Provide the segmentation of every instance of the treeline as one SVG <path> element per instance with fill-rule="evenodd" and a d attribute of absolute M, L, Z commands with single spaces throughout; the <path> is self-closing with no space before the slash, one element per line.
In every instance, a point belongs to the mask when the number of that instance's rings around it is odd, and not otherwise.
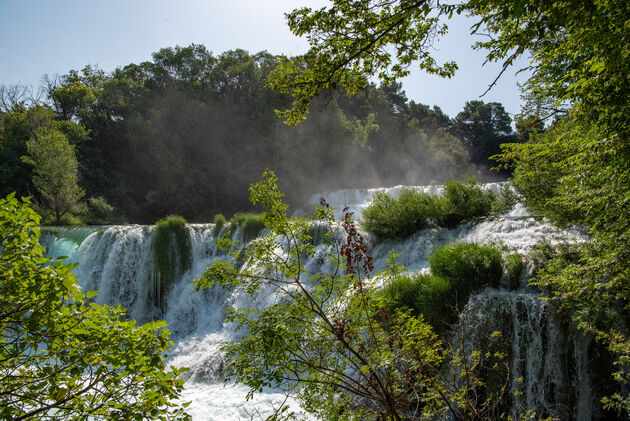
<path fill-rule="evenodd" d="M 219 212 L 229 214 L 250 209 L 247 188 L 267 167 L 276 171 L 290 203 L 298 204 L 315 192 L 336 189 L 405 184 L 420 184 L 473 174 L 483 178 L 490 177 L 488 157 L 499 152 L 499 144 L 528 137 L 526 132 L 512 133 L 511 120 L 501 104 L 470 101 L 453 120 L 439 109 L 407 100 L 400 84 L 376 87 L 372 83 L 352 98 L 330 91 L 316 100 L 308 120 L 296 127 L 284 125 L 274 111 L 290 106 L 289 96 L 265 88 L 265 82 L 279 59 L 263 51 L 253 55 L 238 49 L 215 56 L 202 45 L 166 48 L 153 53 L 153 61 L 127 65 L 108 74 L 91 66 L 52 78 L 44 77 L 44 100 L 26 101 L 27 89 L 2 87 L 0 107 L 0 194 L 32 195 L 49 222 L 79 222 L 72 214 L 89 223 L 128 222 L 151 223 L 168 214 L 180 214 L 190 221 L 209 221 Z M 59 187 L 73 177 L 80 187 L 73 189 Z M 53 185 L 51 176 L 63 180 Z M 42 179 L 48 179 L 48 186 L 41 186 Z"/>

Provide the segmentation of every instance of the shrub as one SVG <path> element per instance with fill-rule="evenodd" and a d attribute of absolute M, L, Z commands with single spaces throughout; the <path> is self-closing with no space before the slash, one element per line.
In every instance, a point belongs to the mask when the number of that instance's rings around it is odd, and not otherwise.
<path fill-rule="evenodd" d="M 508 274 L 508 289 L 513 290 L 517 289 L 519 285 L 519 279 L 524 267 L 523 260 L 520 254 L 514 253 L 507 256 L 505 264 Z"/>
<path fill-rule="evenodd" d="M 190 238 L 186 225 L 186 220 L 180 216 L 169 216 L 156 222 L 155 233 L 153 247 L 154 250 L 155 272 L 154 298 L 155 304 L 164 310 L 166 293 L 176 278 L 190 268 L 192 258 L 192 254 Z"/>
<path fill-rule="evenodd" d="M 216 214 L 214 220 L 214 226 L 213 233 L 214 237 L 218 237 L 222 229 L 225 225 L 226 221 L 226 218 L 221 214 Z"/>
<path fill-rule="evenodd" d="M 124 222 L 124 218 L 117 214 L 116 209 L 108 203 L 104 197 L 100 196 L 96 197 L 90 197 L 87 201 L 85 216 L 86 222 L 91 225 L 100 225 L 120 223 Z"/>
<path fill-rule="evenodd" d="M 378 192 L 372 199 L 370 204 L 363 212 L 361 225 L 363 229 L 381 238 L 393 238 L 398 239 L 406 237 L 429 225 L 431 221 L 439 217 L 440 211 L 437 201 L 431 195 L 411 189 L 404 189 L 398 198 L 393 198 L 385 192 Z"/>
<path fill-rule="evenodd" d="M 381 238 L 388 238 L 399 239 L 404 238 L 434 223 L 440 226 L 451 228 L 471 218 L 489 216 L 498 197 L 493 192 L 483 189 L 472 177 L 464 182 L 453 180 L 447 180 L 443 196 L 434 196 L 408 188 L 403 190 L 398 198 L 394 198 L 383 192 L 376 193 L 372 199 L 370 204 L 363 212 L 361 225 L 363 229 Z"/>
<path fill-rule="evenodd" d="M 442 247 L 429 257 L 429 261 L 432 274 L 443 278 L 450 282 L 456 297 L 455 303 L 459 306 L 464 305 L 470 294 L 486 285 L 498 287 L 503 273 L 501 252 L 493 246 L 482 246 L 472 243 L 455 243 Z"/>
<path fill-rule="evenodd" d="M 246 243 L 257 237 L 261 230 L 265 228 L 263 217 L 264 214 L 244 213 L 236 213 L 230 220 L 230 226 L 229 228 L 230 232 L 234 232 L 238 226 L 240 227 L 243 233 L 243 241 Z"/>
<path fill-rule="evenodd" d="M 441 217 L 437 220 L 439 225 L 447 227 L 453 227 L 471 218 L 487 216 L 490 214 L 496 195 L 491 191 L 482 189 L 474 178 L 469 178 L 464 182 L 453 180 L 446 181 L 444 194 L 441 202 L 442 212 Z"/>
<path fill-rule="evenodd" d="M 494 215 L 501 215 L 506 213 L 510 211 L 518 201 L 518 195 L 510 186 L 506 184 L 501 189 L 501 191 L 497 197 L 495 194 L 495 199 L 492 204 L 491 213 Z"/>
<path fill-rule="evenodd" d="M 566 267 L 579 261 L 581 254 L 581 248 L 579 244 L 560 243 L 553 246 L 547 239 L 543 239 L 532 247 L 529 257 L 533 264 L 536 272 L 543 270 L 557 270 Z"/>
<path fill-rule="evenodd" d="M 71 271 L 77 266 L 44 256 L 44 247 L 39 244 L 39 216 L 30 208 L 28 199 L 18 200 L 12 194 L 0 200 L 0 355 L 2 373 L 0 377 L 0 419 L 8 420 L 29 419 L 73 419 L 77 420 L 148 419 L 148 410 L 152 419 L 190 419 L 182 412 L 184 407 L 176 403 L 183 388 L 183 381 L 177 377 L 186 370 L 173 368 L 166 370 L 166 354 L 172 346 L 165 322 L 156 322 L 140 325 L 129 319 L 121 306 L 95 305 L 88 301 L 97 294 L 83 291 Z"/>
<path fill-rule="evenodd" d="M 451 286 L 449 282 L 443 278 L 432 274 L 401 274 L 392 279 L 388 285 L 384 288 L 384 292 L 387 303 L 392 311 L 396 308 L 403 307 L 410 308 L 415 316 L 423 314 L 426 321 L 428 322 L 435 328 L 443 327 L 450 317 L 449 310 L 445 303 L 451 294 Z"/>

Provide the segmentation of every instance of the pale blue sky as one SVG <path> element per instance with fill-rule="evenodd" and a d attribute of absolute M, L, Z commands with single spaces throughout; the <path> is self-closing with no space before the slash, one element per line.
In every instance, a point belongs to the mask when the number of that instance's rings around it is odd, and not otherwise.
<path fill-rule="evenodd" d="M 307 51 L 307 43 L 291 34 L 282 14 L 300 6 L 317 7 L 326 4 L 326 0 L 114 0 L 104 1 L 80 0 L 0 0 L 0 84 L 23 84 L 37 86 L 43 75 L 63 74 L 72 69 L 80 69 L 88 64 L 95 65 L 107 72 L 130 63 L 137 63 L 151 59 L 151 53 L 163 47 L 185 46 L 192 43 L 203 44 L 216 55 L 229 49 L 242 48 L 252 53 L 264 50 L 274 54 L 297 55 Z M 474 40 L 468 34 L 468 28 L 473 22 L 462 16 L 449 23 L 450 33 L 437 45 L 436 55 L 440 60 L 455 59 L 460 67 L 454 79 L 445 80 L 416 71 L 402 82 L 408 98 L 421 103 L 440 106 L 446 113 L 453 117 L 461 110 L 466 100 L 478 99 L 499 72 L 500 66 L 493 64 L 482 67 L 483 57 L 481 52 L 471 50 L 470 45 Z M 514 70 L 505 73 L 497 86 L 482 99 L 486 102 L 495 101 L 502 102 L 509 113 L 518 113 L 521 103 Z"/>

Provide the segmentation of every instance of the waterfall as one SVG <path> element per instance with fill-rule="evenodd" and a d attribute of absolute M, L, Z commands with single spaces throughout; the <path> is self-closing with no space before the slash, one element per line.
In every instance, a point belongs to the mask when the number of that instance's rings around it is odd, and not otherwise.
<path fill-rule="evenodd" d="M 193 400 L 190 410 L 196 419 L 227 419 L 248 418 L 252 413 L 268 414 L 271 407 L 280 403 L 285 397 L 272 390 L 266 390 L 244 405 L 246 389 L 241 386 L 224 386 L 222 380 L 224 362 L 219 343 L 235 339 L 234 327 L 225 321 L 224 310 L 244 299 L 237 291 L 229 292 L 217 287 L 205 292 L 194 292 L 190 281 L 199 277 L 215 260 L 231 258 L 217 248 L 213 224 L 190 224 L 186 226 L 190 242 L 191 265 L 177 273 L 177 277 L 164 292 L 164 307 L 155 303 L 154 227 L 137 225 L 45 230 L 41 240 L 51 257 L 64 256 L 78 264 L 74 271 L 83 290 L 97 290 L 96 302 L 122 305 L 127 308 L 128 316 L 142 322 L 158 319 L 165 319 L 175 345 L 169 357 L 169 364 L 188 368 L 184 400 Z M 515 406 L 534 409 L 540 415 L 558 415 L 563 418 L 590 419 L 597 416 L 589 365 L 592 342 L 568 328 L 552 307 L 533 290 L 527 287 L 526 276 L 517 291 L 487 289 L 472 297 L 463 310 L 462 319 L 468 347 L 478 347 L 493 331 L 500 330 L 509 355 L 512 379 L 522 378 L 521 382 L 512 381 L 511 388 Z M 534 244 L 543 239 L 552 242 L 586 240 L 579 231 L 560 231 L 544 221 L 538 221 L 530 217 L 519 203 L 511 211 L 499 217 L 463 224 L 454 229 L 426 228 L 401 241 L 378 241 L 365 234 L 377 270 L 384 268 L 391 249 L 400 254 L 398 261 L 411 272 L 428 272 L 428 257 L 440 246 L 456 241 L 500 244 L 513 252 L 528 253 Z M 377 190 L 399 195 L 404 186 L 385 189 L 345 190 L 322 195 L 338 211 L 348 205 L 357 220 Z M 327 263 L 317 257 L 305 263 L 309 271 L 325 270 Z M 415 186 L 418 190 L 438 195 L 443 186 Z M 262 292 L 252 305 L 262 306 L 274 299 Z M 505 184 L 491 182 L 484 187 L 497 191 Z M 243 242 L 241 230 L 235 230 L 232 239 Z M 311 203 L 318 203 L 320 194 L 311 198 Z M 319 227 L 314 227 L 314 236 L 321 235 Z"/>
<path fill-rule="evenodd" d="M 502 340 L 498 350 L 508 355 L 511 383 L 509 388 L 512 410 L 522 414 L 526 408 L 535 411 L 538 417 L 552 416 L 565 419 L 591 420 L 592 416 L 593 398 L 592 394 L 588 350 L 591 341 L 578 332 L 569 329 L 547 302 L 534 292 L 487 289 L 481 293 L 472 297 L 462 312 L 460 329 L 454 329 L 456 337 L 461 333 L 464 338 L 464 356 L 472 350 L 487 349 L 487 341 L 494 331 L 500 331 Z"/>

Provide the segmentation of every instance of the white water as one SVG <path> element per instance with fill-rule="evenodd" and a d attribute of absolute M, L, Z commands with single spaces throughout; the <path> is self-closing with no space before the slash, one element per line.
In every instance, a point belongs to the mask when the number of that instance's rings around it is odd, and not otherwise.
<path fill-rule="evenodd" d="M 168 322 L 175 345 L 168 362 L 176 367 L 187 367 L 185 401 L 191 400 L 190 413 L 198 420 L 250 419 L 252 414 L 269 415 L 284 399 L 283 395 L 270 390 L 256 396 L 245 404 L 246 389 L 237 385 L 224 385 L 221 377 L 224 360 L 219 348 L 220 342 L 235 339 L 233 327 L 225 322 L 223 312 L 229 306 L 239 302 L 242 297 L 236 292 L 230 294 L 220 289 L 194 293 L 190 281 L 200 276 L 214 260 L 228 258 L 216 248 L 212 225 L 188 225 L 192 248 L 192 264 L 168 292 L 165 312 L 155 306 L 152 294 L 153 260 L 153 227 L 133 225 L 103 227 L 81 235 L 62 230 L 55 235 L 44 235 L 42 241 L 54 256 L 65 255 L 80 264 L 75 271 L 84 290 L 98 290 L 97 302 L 121 304 L 127 308 L 130 316 L 140 321 L 162 318 Z M 561 329 L 547 310 L 547 305 L 532 291 L 524 288 L 518 291 L 487 290 L 472 299 L 464 311 L 472 337 L 486 335 L 499 325 L 505 332 L 504 339 L 512 343 L 513 373 L 524 378 L 522 401 L 522 406 L 543 411 L 546 407 L 543 390 L 557 395 L 569 393 L 576 403 L 577 419 L 589 419 L 591 414 L 590 380 L 585 365 L 588 359 L 585 341 L 576 337 L 561 340 Z M 546 239 L 551 242 L 585 240 L 578 232 L 561 232 L 544 222 L 534 221 L 519 204 L 511 211 L 499 218 L 463 225 L 454 229 L 432 228 L 423 230 L 402 241 L 389 241 L 378 243 L 368 237 L 377 270 L 383 267 L 391 249 L 401 254 L 397 261 L 411 271 L 428 271 L 428 258 L 437 247 L 455 241 L 502 244 L 511 250 L 526 254 L 539 240 Z M 340 210 L 349 205 L 357 220 L 375 191 L 385 191 L 396 196 L 403 188 L 399 186 L 390 189 L 346 190 L 324 195 L 328 203 Z M 572 376 L 559 372 L 560 359 L 568 355 L 561 350 L 562 346 L 572 346 Z M 264 306 L 274 298 L 261 293 L 252 305 Z M 437 195 L 442 190 L 442 186 L 414 187 Z M 322 262 L 315 260 L 306 264 L 311 269 L 321 268 Z M 485 187 L 497 191 L 502 184 L 492 183 Z M 578 383 L 583 390 L 570 393 L 561 391 L 572 390 Z M 314 196 L 311 202 L 319 203 L 319 196 Z M 297 403 L 292 402 L 292 407 L 297 410 Z"/>

